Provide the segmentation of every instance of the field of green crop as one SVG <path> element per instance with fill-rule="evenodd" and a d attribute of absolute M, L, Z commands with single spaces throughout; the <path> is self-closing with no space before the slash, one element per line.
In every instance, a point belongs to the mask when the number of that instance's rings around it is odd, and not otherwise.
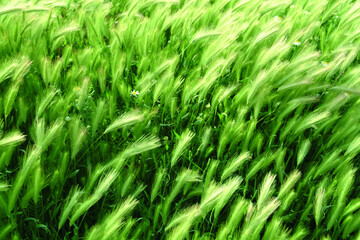
<path fill-rule="evenodd" d="M 360 2 L 351 0 L 53 0 L 0 0 L 0 239 L 94 239 L 217 240 L 238 239 L 243 240 L 360 239 L 360 33 Z"/>

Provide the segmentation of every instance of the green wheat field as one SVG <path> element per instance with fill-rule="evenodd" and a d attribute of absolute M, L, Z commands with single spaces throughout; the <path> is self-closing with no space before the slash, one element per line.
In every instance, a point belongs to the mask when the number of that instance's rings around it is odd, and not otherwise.
<path fill-rule="evenodd" d="M 360 2 L 351 0 L 0 0 L 0 239 L 35 239 L 58 240 L 68 239 L 201 240 L 241 240 L 360 239 L 360 11 Z"/>

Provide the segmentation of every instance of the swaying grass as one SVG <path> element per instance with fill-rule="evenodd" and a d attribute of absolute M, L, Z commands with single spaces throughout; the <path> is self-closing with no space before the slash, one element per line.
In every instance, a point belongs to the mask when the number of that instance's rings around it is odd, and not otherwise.
<path fill-rule="evenodd" d="M 126 126 L 132 125 L 135 124 L 135 123 L 143 120 L 143 116 L 139 111 L 135 110 L 134 111 L 126 113 L 119 117 L 112 123 L 108 126 L 104 132 L 104 134 L 114 131 L 115 131 Z"/>
<path fill-rule="evenodd" d="M 0 239 L 168 239 L 175 240 L 240 239 L 245 240 L 360 239 L 360 160 L 360 30 L 360 3 L 352 0 L 331 1 L 325 0 L 242 0 L 88 0 L 68 1 L 28 0 L 3 0 L 0 6 Z"/>
<path fill-rule="evenodd" d="M 180 137 L 180 139 L 175 146 L 172 154 L 171 163 L 171 167 L 173 167 L 177 162 L 180 157 L 186 149 L 190 144 L 191 140 L 194 136 L 194 134 L 187 129 L 188 130 L 185 130 Z"/>
<path fill-rule="evenodd" d="M 26 139 L 26 137 L 19 132 L 17 131 L 13 131 L 15 132 L 9 133 L 0 140 L 0 148 L 4 148 L 18 145 L 25 141 Z"/>

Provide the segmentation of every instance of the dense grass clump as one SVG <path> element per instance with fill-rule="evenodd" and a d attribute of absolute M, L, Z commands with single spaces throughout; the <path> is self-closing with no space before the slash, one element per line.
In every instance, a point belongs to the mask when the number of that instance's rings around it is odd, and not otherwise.
<path fill-rule="evenodd" d="M 215 239 L 268 240 L 292 239 L 360 239 L 360 178 L 358 169 L 360 165 L 360 3 L 352 0 L 141 0 L 55 0 L 2 0 L 0 7 L 0 239 Z"/>

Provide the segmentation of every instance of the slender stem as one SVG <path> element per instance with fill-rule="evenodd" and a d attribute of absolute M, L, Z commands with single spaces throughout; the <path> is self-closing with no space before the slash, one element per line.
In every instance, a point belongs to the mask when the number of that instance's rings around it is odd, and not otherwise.
<path fill-rule="evenodd" d="M 74 167 L 77 166 L 77 165 L 82 159 L 85 155 L 94 145 L 96 143 L 105 135 L 104 133 L 98 137 L 87 149 L 79 159 L 78 159 L 74 165 Z M 71 171 L 75 170 L 73 169 L 73 167 Z"/>

